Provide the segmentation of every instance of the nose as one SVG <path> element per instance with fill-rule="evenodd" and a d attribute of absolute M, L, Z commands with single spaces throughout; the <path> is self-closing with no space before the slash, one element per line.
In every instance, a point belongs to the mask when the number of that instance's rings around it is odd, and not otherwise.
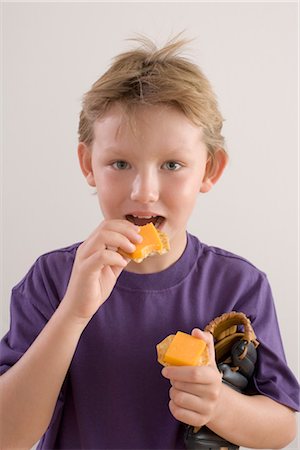
<path fill-rule="evenodd" d="M 138 202 L 142 204 L 151 203 L 156 202 L 159 198 L 159 181 L 157 175 L 152 170 L 147 170 L 142 172 L 137 173 L 132 183 L 131 200 Z"/>

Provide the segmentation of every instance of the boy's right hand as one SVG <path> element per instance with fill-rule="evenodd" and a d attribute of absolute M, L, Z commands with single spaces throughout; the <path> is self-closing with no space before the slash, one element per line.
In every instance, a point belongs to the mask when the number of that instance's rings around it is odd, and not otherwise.
<path fill-rule="evenodd" d="M 134 243 L 141 243 L 141 237 L 138 233 L 138 227 L 128 221 L 114 219 L 112 220 L 104 220 L 86 240 L 78 247 L 71 275 L 66 293 L 62 303 L 74 318 L 88 322 L 109 296 L 122 270 L 125 268 L 129 261 L 116 251 L 117 247 L 121 249 L 125 252 L 130 253 L 136 249 Z"/>

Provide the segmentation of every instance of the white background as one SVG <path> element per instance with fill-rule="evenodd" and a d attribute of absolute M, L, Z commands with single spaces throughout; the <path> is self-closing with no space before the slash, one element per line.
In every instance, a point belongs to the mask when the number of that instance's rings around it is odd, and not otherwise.
<path fill-rule="evenodd" d="M 298 73 L 297 32 L 297 3 L 236 3 L 125 2 L 115 3 L 19 3 L 7 2 L 2 5 L 2 140 L 3 155 L 2 188 L 2 233 L 1 336 L 9 329 L 9 291 L 25 274 L 38 256 L 47 251 L 85 239 L 101 220 L 97 200 L 81 175 L 77 159 L 77 131 L 81 97 L 108 67 L 113 57 L 131 46 L 125 39 L 142 32 L 160 45 L 185 28 L 185 37 L 195 38 L 184 54 L 202 67 L 217 94 L 222 113 L 226 120 L 224 130 L 230 163 L 223 177 L 210 193 L 200 196 L 197 208 L 190 221 L 189 230 L 204 242 L 225 248 L 247 258 L 267 274 L 272 287 L 289 366 L 298 376 L 299 334 L 297 220 Z M 295 441 L 289 448 L 299 448 Z"/>

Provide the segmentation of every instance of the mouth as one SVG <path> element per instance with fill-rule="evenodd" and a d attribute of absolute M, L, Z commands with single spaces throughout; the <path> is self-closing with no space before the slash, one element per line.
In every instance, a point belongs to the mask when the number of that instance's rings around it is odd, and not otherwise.
<path fill-rule="evenodd" d="M 131 222 L 137 226 L 143 226 L 149 223 L 153 223 L 154 226 L 158 229 L 160 228 L 165 220 L 166 219 L 162 216 L 158 215 L 148 215 L 150 216 L 136 215 L 130 214 L 125 216 L 127 220 Z"/>

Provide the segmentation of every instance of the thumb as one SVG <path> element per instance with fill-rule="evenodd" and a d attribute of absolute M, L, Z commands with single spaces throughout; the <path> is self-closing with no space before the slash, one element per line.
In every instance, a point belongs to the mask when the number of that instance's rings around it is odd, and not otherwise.
<path fill-rule="evenodd" d="M 216 365 L 214 342 L 214 340 L 212 334 L 208 332 L 205 332 L 198 328 L 194 328 L 196 329 L 193 329 L 191 335 L 197 338 L 201 339 L 206 342 L 209 354 L 209 358 L 211 366 L 212 365 Z"/>

